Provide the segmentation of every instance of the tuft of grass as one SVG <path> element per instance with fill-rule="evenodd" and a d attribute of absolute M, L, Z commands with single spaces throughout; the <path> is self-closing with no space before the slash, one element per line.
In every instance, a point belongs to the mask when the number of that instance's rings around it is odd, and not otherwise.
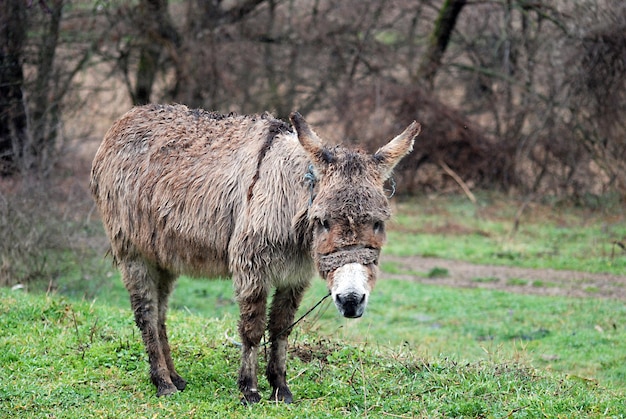
<path fill-rule="evenodd" d="M 496 283 L 500 281 L 500 279 L 496 277 L 479 277 L 475 278 L 472 278 L 472 282 L 481 283 Z"/>
<path fill-rule="evenodd" d="M 446 277 L 450 274 L 449 273 L 448 269 L 439 267 L 434 267 L 427 273 L 427 277 L 430 278 L 441 278 Z"/>
<path fill-rule="evenodd" d="M 400 267 L 397 263 L 386 261 L 382 261 L 379 266 L 380 270 L 389 274 L 396 274 L 394 275 L 402 274 L 406 271 Z"/>
<path fill-rule="evenodd" d="M 316 418 L 323 417 L 483 417 L 624 417 L 626 399 L 622 390 L 604 387 L 595 381 L 538 370 L 522 362 L 485 360 L 466 362 L 444 357 L 428 357 L 407 345 L 388 349 L 369 344 L 354 344 L 301 332 L 296 335 L 289 353 L 288 378 L 296 399 L 292 405 L 264 401 L 252 407 L 241 406 L 236 385 L 239 351 L 224 338 L 224 332 L 236 327 L 236 319 L 228 315 L 220 320 L 190 314 L 184 310 L 173 310 L 170 316 L 171 342 L 179 370 L 190 382 L 185 391 L 166 398 L 157 398 L 148 376 L 148 368 L 140 337 L 135 330 L 130 311 L 95 302 L 71 300 L 53 295 L 34 295 L 0 289 L 0 402 L 3 417 L 12 418 L 182 417 Z M 261 392 L 267 396 L 269 391 L 266 381 L 260 378 Z"/>
<path fill-rule="evenodd" d="M 449 274 L 449 269 L 440 267 L 435 267 L 426 272 L 422 271 L 417 271 L 401 267 L 397 264 L 393 262 L 383 262 L 380 267 L 381 271 L 382 271 L 388 274 L 396 275 L 400 275 L 420 277 L 433 279 L 440 278 L 446 278 Z"/>
<path fill-rule="evenodd" d="M 519 278 L 509 278 L 507 281 L 507 285 L 514 286 L 524 286 L 528 285 L 528 280 L 523 279 Z"/>

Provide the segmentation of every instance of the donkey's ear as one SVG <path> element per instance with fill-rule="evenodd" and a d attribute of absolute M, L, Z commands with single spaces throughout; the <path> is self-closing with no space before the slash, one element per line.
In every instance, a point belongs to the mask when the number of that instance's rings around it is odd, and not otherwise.
<path fill-rule="evenodd" d="M 324 167 L 333 161 L 334 157 L 328 149 L 324 147 L 321 140 L 317 135 L 310 127 L 304 119 L 301 114 L 297 112 L 293 112 L 290 116 L 290 120 L 296 131 L 300 143 L 305 150 L 309 155 L 313 163 L 317 167 L 322 168 Z"/>
<path fill-rule="evenodd" d="M 415 138 L 418 136 L 421 130 L 421 125 L 414 120 L 403 132 L 393 139 L 387 144 L 379 149 L 374 155 L 373 158 L 378 164 L 382 179 L 385 180 L 389 178 L 394 168 L 403 157 L 412 151 Z"/>

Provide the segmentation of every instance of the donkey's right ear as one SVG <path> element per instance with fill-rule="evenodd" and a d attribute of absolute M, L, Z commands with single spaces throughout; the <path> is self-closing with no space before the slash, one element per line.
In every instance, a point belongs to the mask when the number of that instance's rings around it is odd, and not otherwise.
<path fill-rule="evenodd" d="M 290 116 L 290 120 L 296 131 L 298 139 L 300 143 L 307 153 L 316 167 L 322 169 L 334 160 L 333 154 L 323 145 L 321 140 L 315 132 L 310 127 L 301 114 L 297 112 L 293 112 Z"/>

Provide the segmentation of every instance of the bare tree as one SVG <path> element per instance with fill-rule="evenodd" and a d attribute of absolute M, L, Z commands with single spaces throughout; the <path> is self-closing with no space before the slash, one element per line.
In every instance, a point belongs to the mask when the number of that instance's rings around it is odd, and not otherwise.
<path fill-rule="evenodd" d="M 257 112 L 268 109 L 283 118 L 295 108 L 317 115 L 319 129 L 329 128 L 328 138 L 374 142 L 415 118 L 424 122 L 423 148 L 409 157 L 401 166 L 415 191 L 421 181 L 437 189 L 443 183 L 433 177 L 456 181 L 445 173 L 452 171 L 470 185 L 511 189 L 527 194 L 543 193 L 572 194 L 577 191 L 613 187 L 620 183 L 622 151 L 617 140 L 624 131 L 613 111 L 623 109 L 621 57 L 619 32 L 620 4 L 607 0 L 585 0 L 580 2 L 511 0 L 472 2 L 464 0 L 373 0 L 317 1 L 289 0 L 188 1 L 169 5 L 163 0 L 142 0 L 153 23 L 150 30 L 144 30 L 133 20 L 139 10 L 118 2 L 112 17 L 126 16 L 126 23 L 118 26 L 116 61 L 127 82 L 129 92 L 135 99 L 178 102 L 220 111 Z M 587 78 L 574 74 L 576 69 L 586 72 Z M 609 64 L 605 72 L 597 71 L 605 62 Z M 431 173 L 430 179 L 422 178 L 420 173 Z M 601 27 L 610 20 L 612 29 Z"/>
<path fill-rule="evenodd" d="M 149 103 L 157 73 L 161 70 L 160 59 L 164 50 L 172 57 L 176 58 L 176 50 L 180 45 L 180 37 L 170 18 L 167 0 L 141 0 L 138 5 L 136 14 L 138 18 L 135 22 L 139 32 L 139 58 L 137 66 L 135 87 L 130 91 L 133 103 L 138 105 Z"/>
<path fill-rule="evenodd" d="M 22 89 L 24 82 L 24 74 L 22 65 L 26 38 L 26 2 L 17 0 L 13 1 L 8 0 L 0 3 L 0 154 L 0 174 L 8 174 L 15 171 L 20 157 L 23 153 L 22 146 L 27 134 L 26 129 L 27 124 L 26 111 Z"/>
<path fill-rule="evenodd" d="M 84 69 L 105 28 L 92 32 L 93 38 L 85 38 L 81 26 L 94 21 L 95 11 L 76 12 L 66 16 L 67 1 L 61 0 L 52 0 L 28 3 L 21 0 L 5 0 L 0 5 L 0 35 L 2 43 L 0 74 L 0 88 L 3 93 L 0 100 L 0 165 L 0 172 L 6 174 L 20 172 L 46 172 L 52 167 L 61 132 L 63 111 L 69 94 L 74 90 L 75 76 Z M 68 26 L 62 37 L 62 21 Z"/>
<path fill-rule="evenodd" d="M 567 71 L 564 78 L 563 93 L 563 106 L 568 112 L 563 120 L 570 128 L 574 139 L 586 149 L 590 156 L 607 178 L 606 187 L 615 187 L 626 197 L 626 115 L 626 5 L 622 2 L 602 2 L 601 6 L 589 1 L 578 5 L 576 11 L 590 22 L 587 27 L 574 33 L 572 41 L 568 43 Z"/>
<path fill-rule="evenodd" d="M 170 13 L 170 6 L 167 0 L 142 0 L 134 7 L 122 2 L 112 4 L 107 10 L 110 24 L 116 26 L 117 35 L 111 38 L 117 42 L 114 48 L 104 51 L 104 57 L 109 60 L 114 60 L 116 68 L 121 72 L 133 104 L 144 104 L 155 100 L 155 84 L 158 80 L 162 81 L 156 100 L 172 100 L 181 101 L 193 106 L 200 106 L 202 101 L 197 96 L 203 97 L 202 92 L 219 83 L 218 75 L 214 73 L 209 79 L 204 78 L 205 71 L 214 68 L 213 59 L 214 46 L 211 34 L 222 26 L 232 25 L 245 18 L 267 0 L 242 0 L 238 2 L 206 1 L 189 0 L 185 6 L 188 10 L 186 21 L 178 19 L 179 24 L 175 25 Z"/>
<path fill-rule="evenodd" d="M 459 15 L 466 4 L 466 0 L 445 0 L 439 11 L 439 13 L 433 29 L 428 39 L 427 47 L 421 62 L 417 70 L 417 79 L 422 80 L 431 88 L 437 71 L 441 64 L 441 60 L 449 43 Z"/>

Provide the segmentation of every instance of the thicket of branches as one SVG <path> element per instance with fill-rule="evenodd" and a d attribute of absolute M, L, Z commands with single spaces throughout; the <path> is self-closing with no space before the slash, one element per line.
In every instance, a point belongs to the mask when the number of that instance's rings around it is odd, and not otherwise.
<path fill-rule="evenodd" d="M 530 196 L 546 194 L 577 198 L 610 192 L 626 195 L 626 2 L 614 0 L 484 0 L 229 0 L 133 0 L 3 0 L 0 5 L 0 177 L 48 176 L 65 152 L 64 143 L 77 135 L 65 125 L 86 109 L 107 106 L 100 89 L 83 83 L 93 73 L 124 91 L 131 103 L 176 102 L 217 111 L 248 113 L 269 110 L 282 119 L 297 108 L 328 140 L 358 143 L 371 151 L 416 119 L 424 126 L 415 150 L 397 172 L 399 192 L 437 191 L 462 186 L 492 188 Z M 104 132 L 91 132 L 92 137 L 101 138 Z"/>
<path fill-rule="evenodd" d="M 165 0 L 107 1 L 45 0 L 35 1 L 9 0 L 2 3 L 0 73 L 2 96 L 0 107 L 0 158 L 5 172 L 49 169 L 62 136 L 66 113 L 81 107 L 80 98 L 88 97 L 76 81 L 78 74 L 91 71 L 96 62 L 125 87 L 131 102 L 174 101 L 218 111 L 259 112 L 268 109 L 284 119 L 293 108 L 309 116 L 332 140 L 353 141 L 374 147 L 415 118 L 425 125 L 419 145 L 400 173 L 408 191 L 439 188 L 451 180 L 442 167 L 450 168 L 469 184 L 531 193 L 584 194 L 626 189 L 624 170 L 626 142 L 625 122 L 626 4 L 611 0 L 556 1 L 500 0 L 477 2 L 461 0 L 347 0 L 339 2 L 328 0 L 190 0 L 169 3 Z"/>

